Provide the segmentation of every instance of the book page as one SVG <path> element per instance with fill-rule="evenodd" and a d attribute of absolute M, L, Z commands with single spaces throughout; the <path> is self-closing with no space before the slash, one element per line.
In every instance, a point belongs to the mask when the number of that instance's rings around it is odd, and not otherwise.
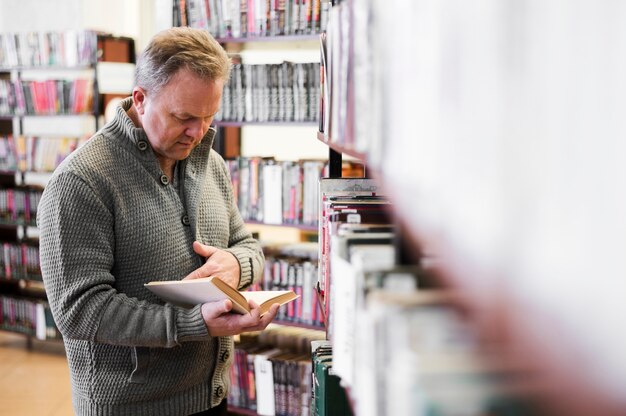
<path fill-rule="evenodd" d="M 293 292 L 286 290 L 282 291 L 256 291 L 242 292 L 242 295 L 248 300 L 254 300 L 259 306 L 266 302 L 272 299 L 280 297 L 282 295 L 288 294 Z M 282 303 L 277 300 L 276 303 Z"/>

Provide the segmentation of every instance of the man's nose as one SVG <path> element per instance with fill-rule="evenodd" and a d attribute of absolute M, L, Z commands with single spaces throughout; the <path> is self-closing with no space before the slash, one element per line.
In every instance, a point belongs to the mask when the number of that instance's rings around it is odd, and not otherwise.
<path fill-rule="evenodd" d="M 205 127 L 205 123 L 200 119 L 190 122 L 186 131 L 186 135 L 196 140 L 201 140 L 210 126 Z"/>

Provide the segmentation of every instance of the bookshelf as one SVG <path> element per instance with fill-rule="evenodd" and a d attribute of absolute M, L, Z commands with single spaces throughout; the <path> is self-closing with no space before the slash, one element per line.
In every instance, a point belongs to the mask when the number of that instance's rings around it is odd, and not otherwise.
<path fill-rule="evenodd" d="M 237 136 L 240 151 L 234 162 L 229 161 L 234 185 L 237 190 L 239 207 L 243 217 L 251 226 L 265 224 L 273 226 L 294 227 L 308 233 L 315 230 L 314 198 L 306 198 L 316 191 L 316 179 L 324 168 L 320 153 L 303 148 L 293 151 L 293 141 L 302 141 L 317 125 L 317 103 L 319 67 L 309 61 L 317 58 L 315 41 L 290 41 L 286 40 L 262 43 L 263 49 L 253 42 L 235 44 L 236 59 L 242 61 L 234 66 L 230 86 L 225 87 L 224 102 L 233 101 L 224 105 L 224 118 L 215 122 L 219 126 L 228 126 Z M 291 64 L 289 56 L 295 51 L 283 47 L 293 44 L 297 53 L 308 51 L 308 57 Z M 227 51 L 234 44 L 226 44 Z"/>
<path fill-rule="evenodd" d="M 272 220 L 266 215 L 270 212 L 270 203 L 263 207 L 264 216 L 258 216 L 260 205 L 255 201 L 247 198 L 248 192 L 238 192 L 243 185 L 249 189 L 255 186 L 254 175 L 262 175 L 259 170 L 249 176 L 248 183 L 243 183 L 242 172 L 251 172 L 263 158 L 276 157 L 270 162 L 273 169 L 279 165 L 282 169 L 298 169 L 298 162 L 291 162 L 300 157 L 311 157 L 306 148 L 286 155 L 275 154 L 291 147 L 294 141 L 304 140 L 316 127 L 316 121 L 278 121 L 268 119 L 264 121 L 215 121 L 216 125 L 222 127 L 223 136 L 230 135 L 235 138 L 239 152 L 236 159 L 227 161 L 228 165 L 235 164 L 239 167 L 230 171 L 238 197 L 239 207 L 248 227 L 262 241 L 292 242 L 307 241 L 317 241 L 317 225 L 313 223 L 300 223 L 293 216 L 288 223 L 280 202 L 282 195 L 271 206 L 274 213 Z M 303 377 L 294 380 L 293 371 L 285 370 L 295 365 L 288 356 L 298 349 L 291 346 L 281 345 L 272 339 L 267 344 L 282 349 L 284 357 L 277 356 L 269 360 L 262 360 L 263 365 L 273 368 L 274 373 L 270 380 L 257 373 L 250 380 L 256 384 L 255 396 L 247 397 L 239 389 L 240 381 L 233 381 L 229 398 L 229 412 L 235 414 L 253 415 L 260 414 L 273 414 L 288 406 L 294 406 L 299 410 L 308 408 L 309 404 L 298 402 L 310 396 L 310 371 L 308 364 L 310 355 L 309 351 L 300 351 L 298 360 Z M 273 322 L 283 328 L 300 331 L 305 334 L 314 334 L 318 338 L 323 337 L 323 327 L 319 321 L 319 310 L 313 290 L 307 291 L 301 282 L 295 286 L 286 278 L 287 272 L 281 276 L 266 271 L 263 275 L 275 281 L 269 287 L 282 288 L 294 288 L 305 301 L 297 303 L 293 312 L 287 307 Z M 283 50 L 292 44 L 310 51 L 316 51 L 315 38 L 299 36 L 249 38 L 224 44 L 226 49 L 234 54 L 243 62 L 247 61 L 247 48 L 252 47 L 252 56 L 249 60 L 257 67 L 264 66 L 268 56 L 280 56 L 281 62 L 290 52 Z M 248 344 L 239 344 L 235 347 L 250 360 L 257 348 L 263 348 L 263 343 L 254 343 L 254 348 Z M 316 191 L 300 184 L 300 191 L 295 191 L 303 195 Z M 239 359 L 235 364 L 238 375 L 247 366 Z M 295 391 L 295 396 L 290 394 L 288 399 L 279 393 L 287 389 Z M 270 192 L 257 189 L 257 194 L 269 199 Z M 282 180 L 273 184 L 273 190 L 280 190 L 283 185 Z M 266 250 L 266 266 L 274 260 Z M 291 313 L 301 317 L 295 320 L 288 317 Z M 252 367 L 249 363 L 247 371 L 259 365 L 256 361 Z M 290 261 L 301 262 L 302 258 L 294 261 L 294 256 L 290 256 Z M 290 338 L 296 339 L 297 334 L 288 334 Z M 312 168 L 321 171 L 321 161 L 319 166 Z M 308 160 L 300 163 L 316 164 Z M 248 356 L 247 347 L 253 351 Z M 277 138 L 281 133 L 286 139 Z M 319 152 L 313 156 L 319 160 Z M 234 380 L 242 378 L 235 375 Z"/>
<path fill-rule="evenodd" d="M 225 86 L 221 112 L 214 121 L 218 131 L 216 148 L 225 159 L 237 159 L 230 166 L 242 215 L 252 231 L 271 237 L 279 232 L 293 233 L 286 228 L 292 227 L 301 231 L 299 238 L 309 240 L 315 229 L 315 222 L 290 218 L 275 219 L 282 214 L 275 214 L 271 220 L 263 217 L 263 207 L 257 207 L 256 197 L 247 194 L 249 188 L 254 194 L 261 192 L 247 186 L 257 186 L 256 175 L 263 175 L 255 167 L 244 166 L 249 158 L 274 158 L 273 165 L 282 166 L 285 161 L 296 161 L 303 157 L 322 161 L 325 157 L 322 146 L 313 146 L 305 140 L 317 124 L 319 82 L 318 33 L 325 28 L 329 3 L 317 1 L 303 2 L 289 0 L 285 2 L 222 1 L 218 2 L 173 2 L 173 24 L 206 29 L 219 41 L 233 58 L 234 65 L 229 85 Z M 293 144 L 297 140 L 305 145 L 293 152 Z M 295 194 L 310 194 L 315 189 L 299 190 Z M 249 180 L 247 172 L 239 177 L 238 170 L 252 171 Z M 271 204 L 276 212 L 281 209 L 278 201 Z M 281 192 L 273 192 L 276 198 L 281 199 Z"/>
<path fill-rule="evenodd" d="M 92 31 L 5 33 L 0 34 L 0 194 L 0 240 L 3 248 L 0 283 L 0 296 L 2 303 L 0 329 L 25 334 L 31 346 L 31 339 L 60 339 L 49 310 L 39 268 L 36 220 L 36 206 L 50 174 L 62 160 L 101 126 L 106 106 L 114 98 L 127 95 L 132 87 L 122 80 L 134 69 L 135 55 L 133 39 Z"/>
<path fill-rule="evenodd" d="M 233 57 L 234 65 L 230 84 L 225 87 L 221 112 L 214 122 L 221 137 L 221 153 L 227 161 L 240 211 L 250 230 L 263 242 L 281 243 L 288 247 L 291 242 L 317 241 L 317 180 L 325 169 L 326 149 L 322 144 L 312 145 L 308 138 L 316 131 L 318 123 L 319 65 L 319 32 L 324 29 L 328 2 L 312 1 L 260 2 L 259 1 L 186 2 L 186 8 L 181 9 L 182 2 L 174 2 L 174 26 L 185 23 L 189 26 L 208 29 Z M 277 253 L 275 247 L 265 249 L 266 259 L 263 288 L 297 287 L 306 301 L 294 304 L 296 319 L 289 317 L 294 311 L 287 309 L 273 322 L 295 334 L 316 334 L 317 340 L 323 336 L 320 311 L 312 283 L 293 286 L 294 274 L 307 270 L 305 281 L 310 282 L 316 273 L 315 260 L 289 253 Z M 240 373 L 245 365 L 237 359 L 228 410 L 234 414 L 257 415 L 255 398 L 246 397 L 240 389 Z M 284 390 L 284 378 L 262 382 L 262 387 L 274 386 L 261 401 L 259 414 L 280 414 L 288 404 L 279 396 L 273 397 L 275 391 Z M 306 376 L 293 387 L 309 389 L 302 392 L 302 397 L 310 397 L 310 370 L 307 366 Z M 284 178 L 288 170 L 296 177 L 307 176 L 287 190 Z M 248 24 L 235 25 L 233 16 L 241 16 Z M 309 407 L 310 403 L 297 403 L 297 412 Z M 253 7 L 269 8 L 256 14 L 249 14 Z M 302 354 L 310 365 L 310 346 Z M 281 360 L 274 362 L 274 367 L 283 368 Z M 305 205 L 309 199 L 307 208 L 296 209 L 300 204 Z M 266 269 L 276 264 L 276 272 Z M 254 348 L 242 343 L 241 349 Z M 208 15 L 217 15 L 217 19 L 207 19 Z M 291 198 L 286 207 L 283 202 L 287 197 Z M 288 339 L 298 339 L 290 334 Z"/>

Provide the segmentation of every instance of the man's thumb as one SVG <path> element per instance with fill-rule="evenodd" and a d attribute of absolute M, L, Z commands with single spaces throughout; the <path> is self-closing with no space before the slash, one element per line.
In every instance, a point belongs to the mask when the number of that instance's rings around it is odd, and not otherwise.
<path fill-rule="evenodd" d="M 218 249 L 215 247 L 207 245 L 205 245 L 197 241 L 196 240 L 193 244 L 193 248 L 195 252 L 199 255 L 204 257 L 207 258 L 214 254 Z"/>

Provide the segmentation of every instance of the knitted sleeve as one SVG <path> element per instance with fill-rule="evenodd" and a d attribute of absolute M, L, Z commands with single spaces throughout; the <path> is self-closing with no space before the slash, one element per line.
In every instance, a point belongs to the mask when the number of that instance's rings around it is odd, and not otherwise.
<path fill-rule="evenodd" d="M 111 272 L 114 264 L 114 217 L 110 209 L 83 180 L 70 172 L 65 172 L 54 177 L 45 189 L 38 210 L 38 226 L 40 230 L 40 252 L 42 273 L 49 301 L 55 321 L 64 337 L 121 345 L 160 347 L 172 347 L 184 341 L 205 339 L 209 336 L 198 307 L 188 310 L 168 305 L 157 305 L 118 293 L 114 287 L 115 279 Z"/>

